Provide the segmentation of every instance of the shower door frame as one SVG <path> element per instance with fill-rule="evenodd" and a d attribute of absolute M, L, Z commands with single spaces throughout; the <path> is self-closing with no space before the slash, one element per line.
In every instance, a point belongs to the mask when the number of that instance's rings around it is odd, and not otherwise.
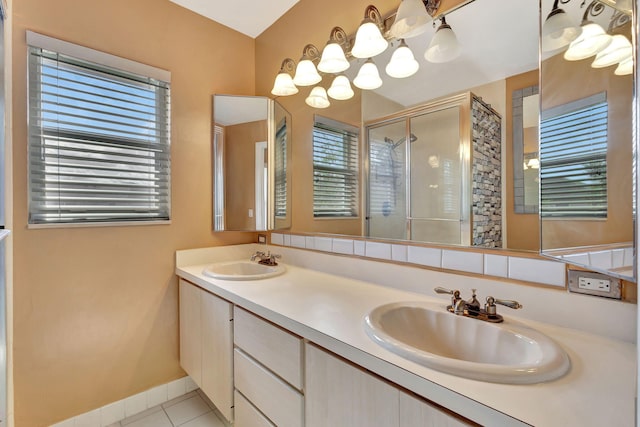
<path fill-rule="evenodd" d="M 462 176 L 460 182 L 460 216 L 459 220 L 461 240 L 456 245 L 471 246 L 473 230 L 471 226 L 473 209 L 472 196 L 472 173 L 471 169 L 473 163 L 471 109 L 472 95 L 470 91 L 459 94 L 437 99 L 420 105 L 408 108 L 386 116 L 364 122 L 363 126 L 365 142 L 364 182 L 365 186 L 364 196 L 365 202 L 365 229 L 366 237 L 370 237 L 370 222 L 371 214 L 370 193 L 370 149 L 369 130 L 405 120 L 405 141 L 411 141 L 411 119 L 423 115 L 457 107 L 459 111 L 459 129 L 461 152 L 461 166 Z M 414 218 L 411 214 L 411 143 L 406 143 L 405 148 L 405 205 L 406 212 L 405 221 L 405 239 L 412 241 L 412 221 L 420 218 Z"/>

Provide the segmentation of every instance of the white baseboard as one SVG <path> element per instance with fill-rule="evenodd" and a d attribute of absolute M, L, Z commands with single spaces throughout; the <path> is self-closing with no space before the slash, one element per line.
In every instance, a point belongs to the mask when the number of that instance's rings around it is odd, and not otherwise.
<path fill-rule="evenodd" d="M 181 396 L 198 388 L 194 381 L 190 377 L 187 376 L 147 390 L 137 394 L 54 424 L 49 427 L 73 427 L 77 426 L 90 427 L 107 427 L 124 419 Z"/>

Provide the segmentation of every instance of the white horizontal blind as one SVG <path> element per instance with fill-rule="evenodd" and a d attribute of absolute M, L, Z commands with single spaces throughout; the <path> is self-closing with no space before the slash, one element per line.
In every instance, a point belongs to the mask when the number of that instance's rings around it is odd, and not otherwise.
<path fill-rule="evenodd" d="M 606 161 L 608 130 L 608 105 L 604 93 L 578 101 L 561 106 L 559 110 L 543 112 L 540 131 L 541 190 L 541 199 L 540 212 L 543 217 L 566 217 L 607 218 L 607 165 Z"/>
<path fill-rule="evenodd" d="M 36 47 L 29 47 L 29 224 L 102 223 L 106 222 L 170 220 L 170 83 L 119 70 Z"/>
<path fill-rule="evenodd" d="M 287 213 L 287 128 L 286 119 L 283 119 L 278 125 L 276 129 L 275 146 L 275 216 L 281 218 L 286 217 Z"/>
<path fill-rule="evenodd" d="M 314 207 L 314 217 L 354 217 L 358 215 L 358 133 L 355 127 L 322 118 L 316 117 L 313 133 Z"/>

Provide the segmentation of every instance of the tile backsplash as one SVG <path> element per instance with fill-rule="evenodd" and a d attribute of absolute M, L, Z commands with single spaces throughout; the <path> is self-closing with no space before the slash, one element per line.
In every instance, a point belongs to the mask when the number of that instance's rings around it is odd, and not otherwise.
<path fill-rule="evenodd" d="M 391 260 L 396 262 L 416 264 L 429 267 L 510 279 L 560 287 L 566 287 L 566 267 L 563 263 L 535 258 L 493 254 L 471 251 L 467 251 L 379 242 L 365 240 L 312 236 L 278 233 L 271 233 L 271 244 L 276 245 L 315 250 L 344 255 L 354 255 L 374 259 Z"/>

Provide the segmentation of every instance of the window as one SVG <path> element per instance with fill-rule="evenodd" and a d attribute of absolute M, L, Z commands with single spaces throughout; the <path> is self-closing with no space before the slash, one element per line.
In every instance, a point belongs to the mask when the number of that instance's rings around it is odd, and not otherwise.
<path fill-rule="evenodd" d="M 287 216 L 287 123 L 286 118 L 283 118 L 276 128 L 275 145 L 275 216 L 279 218 L 283 218 Z"/>
<path fill-rule="evenodd" d="M 328 119 L 316 116 L 313 133 L 314 217 L 357 217 L 358 211 L 358 131 L 355 127 Z"/>
<path fill-rule="evenodd" d="M 607 218 L 607 166 L 606 161 L 608 125 L 608 106 L 605 92 L 542 112 L 540 133 L 541 165 L 541 215 L 548 218 L 559 217 Z"/>
<path fill-rule="evenodd" d="M 68 224 L 154 221 L 170 219 L 170 139 L 169 121 L 170 89 L 168 82 L 88 60 L 82 57 L 115 59 L 108 55 L 29 32 L 29 224 Z M 132 62 L 117 57 L 116 62 L 127 65 Z M 78 52 L 79 56 L 69 55 L 66 51 Z M 53 50 L 48 45 L 63 48 Z"/>

